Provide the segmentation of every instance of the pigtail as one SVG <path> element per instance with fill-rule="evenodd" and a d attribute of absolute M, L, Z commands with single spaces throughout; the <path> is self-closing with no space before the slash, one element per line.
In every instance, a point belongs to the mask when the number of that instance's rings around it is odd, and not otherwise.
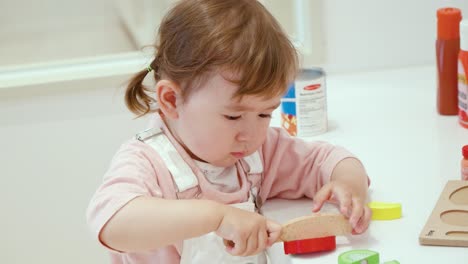
<path fill-rule="evenodd" d="M 151 106 L 154 102 L 155 104 L 155 99 L 148 95 L 148 89 L 143 85 L 143 81 L 149 72 L 154 71 L 156 77 L 158 70 L 154 65 L 154 60 L 148 69 L 143 70 L 139 72 L 130 80 L 125 93 L 125 102 L 128 109 L 139 117 L 140 117 L 152 111 Z"/>

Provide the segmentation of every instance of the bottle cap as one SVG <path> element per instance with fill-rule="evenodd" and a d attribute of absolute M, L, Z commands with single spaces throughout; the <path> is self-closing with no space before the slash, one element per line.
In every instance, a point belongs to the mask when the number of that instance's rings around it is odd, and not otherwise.
<path fill-rule="evenodd" d="M 468 145 L 466 145 L 462 147 L 462 154 L 464 158 L 468 159 Z"/>
<path fill-rule="evenodd" d="M 439 39 L 458 39 L 460 35 L 459 32 L 459 28 L 460 22 L 462 18 L 460 9 L 449 7 L 444 8 L 437 9 L 437 35 Z"/>
<path fill-rule="evenodd" d="M 461 21 L 459 26 L 460 34 L 460 49 L 466 51 L 468 51 L 468 19 L 467 21 L 466 19 Z"/>

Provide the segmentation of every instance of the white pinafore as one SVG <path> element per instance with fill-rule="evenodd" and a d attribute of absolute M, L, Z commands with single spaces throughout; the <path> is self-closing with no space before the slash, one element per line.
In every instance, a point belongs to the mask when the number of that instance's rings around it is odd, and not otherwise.
<path fill-rule="evenodd" d="M 220 264 L 224 263 L 233 264 L 267 264 L 267 259 L 265 251 L 254 256 L 243 257 L 233 256 L 225 251 L 225 246 L 222 239 L 213 232 L 201 236 L 183 241 L 180 264 L 208 264 L 213 263 Z M 199 197 L 201 191 L 198 183 L 198 179 L 190 167 L 184 160 L 164 133 L 158 128 L 152 128 L 137 135 L 137 139 L 144 142 L 156 150 L 164 161 L 173 178 L 175 184 L 177 188 L 177 197 L 184 197 L 182 193 L 189 190 L 198 189 L 197 194 L 192 198 Z M 245 171 L 246 175 L 251 174 L 259 174 L 263 172 L 263 166 L 260 159 L 259 152 L 255 153 L 243 159 L 248 165 L 248 171 Z M 255 187 L 250 190 L 248 201 L 229 205 L 255 213 L 258 192 L 258 188 Z"/>

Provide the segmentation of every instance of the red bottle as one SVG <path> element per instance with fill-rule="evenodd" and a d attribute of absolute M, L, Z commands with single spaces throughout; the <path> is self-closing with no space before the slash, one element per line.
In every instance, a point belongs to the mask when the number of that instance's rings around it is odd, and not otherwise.
<path fill-rule="evenodd" d="M 462 180 L 468 180 L 468 145 L 466 145 L 462 147 L 462 153 L 463 157 L 461 161 L 461 176 Z"/>
<path fill-rule="evenodd" d="M 460 24 L 460 47 L 458 67 L 458 108 L 459 122 L 462 127 L 468 128 L 468 20 L 463 20 Z"/>
<path fill-rule="evenodd" d="M 457 68 L 457 61 L 460 47 L 459 28 L 459 24 L 462 18 L 460 9 L 456 8 L 442 8 L 437 10 L 437 29 L 436 52 L 438 77 L 437 100 L 437 109 L 440 115 L 458 115 L 458 91 Z"/>

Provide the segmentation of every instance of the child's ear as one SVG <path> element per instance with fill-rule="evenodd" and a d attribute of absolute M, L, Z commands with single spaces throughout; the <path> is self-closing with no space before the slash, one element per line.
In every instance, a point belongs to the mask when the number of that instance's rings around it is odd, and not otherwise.
<path fill-rule="evenodd" d="M 179 86 L 173 82 L 168 80 L 159 80 L 156 85 L 156 94 L 158 106 L 165 116 L 169 118 L 178 119 L 178 111 L 177 106 L 181 103 L 177 101 L 181 99 L 181 91 Z"/>

